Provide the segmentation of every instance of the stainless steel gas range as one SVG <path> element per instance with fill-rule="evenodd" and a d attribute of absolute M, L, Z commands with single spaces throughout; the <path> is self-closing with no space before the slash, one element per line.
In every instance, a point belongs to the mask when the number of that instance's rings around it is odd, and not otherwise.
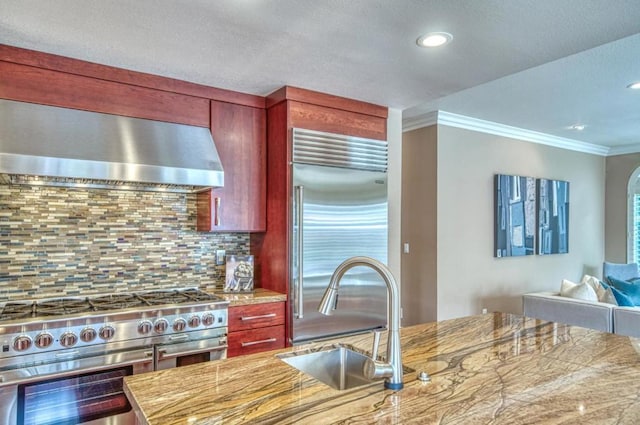
<path fill-rule="evenodd" d="M 228 302 L 198 289 L 190 288 L 136 293 L 103 295 L 89 298 L 65 298 L 7 302 L 0 305 L 0 423 L 10 425 L 110 424 L 135 424 L 135 417 L 122 389 L 123 376 L 225 358 L 227 346 L 227 314 Z"/>

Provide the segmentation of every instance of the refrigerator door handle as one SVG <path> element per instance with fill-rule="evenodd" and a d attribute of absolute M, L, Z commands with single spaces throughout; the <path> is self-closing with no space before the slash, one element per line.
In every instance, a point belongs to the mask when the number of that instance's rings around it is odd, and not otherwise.
<path fill-rule="evenodd" d="M 304 211 L 303 207 L 304 195 L 304 186 L 295 186 L 296 219 L 298 224 L 297 239 L 297 247 L 296 251 L 297 261 L 297 285 L 296 289 L 297 301 L 296 299 L 297 307 L 297 318 L 302 319 L 303 317 L 303 215 Z"/>

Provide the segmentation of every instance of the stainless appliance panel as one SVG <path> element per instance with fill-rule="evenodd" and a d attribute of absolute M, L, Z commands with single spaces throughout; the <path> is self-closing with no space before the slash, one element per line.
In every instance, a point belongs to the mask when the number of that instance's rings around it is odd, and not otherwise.
<path fill-rule="evenodd" d="M 228 303 L 195 288 L 183 288 L 142 292 L 134 294 L 110 294 L 93 297 L 69 297 L 0 303 L 0 417 L 0 424 L 74 425 L 78 423 L 89 425 L 134 425 L 136 418 L 122 388 L 123 376 L 152 371 L 159 361 L 164 368 L 220 359 L 225 357 L 227 344 Z"/>
<path fill-rule="evenodd" d="M 78 187 L 97 187 L 142 190 L 198 191 L 211 187 L 222 187 L 224 183 L 222 165 L 210 132 L 208 128 L 93 112 L 7 100 L 2 99 L 0 103 L 0 173 L 12 175 L 10 181 L 16 183 L 47 184 Z M 25 176 L 41 176 L 36 180 L 19 178 Z"/>
<path fill-rule="evenodd" d="M 387 181 L 385 172 L 369 171 L 303 164 L 293 164 L 293 175 L 294 193 L 299 194 L 294 201 L 292 239 L 291 302 L 292 342 L 297 343 L 329 336 L 356 332 L 385 326 L 387 313 L 386 287 L 379 275 L 366 268 L 353 268 L 341 281 L 338 308 L 332 316 L 322 316 L 317 310 L 323 293 L 335 268 L 346 259 L 358 255 L 368 256 L 387 263 L 388 228 Z"/>
<path fill-rule="evenodd" d="M 197 363 L 223 359 L 226 358 L 227 350 L 226 328 L 221 328 L 218 336 L 205 339 L 180 342 L 176 342 L 164 344 L 159 344 L 155 346 L 155 370 L 162 370 Z"/>
<path fill-rule="evenodd" d="M 78 422 L 75 418 L 79 411 L 84 410 L 85 425 L 135 425 L 135 413 L 126 404 L 126 397 L 122 391 L 122 376 L 153 371 L 153 357 L 147 348 L 125 353 L 115 353 L 88 358 L 63 360 L 45 365 L 23 368 L 17 375 L 9 374 L 5 371 L 0 376 L 0 418 L 3 424 L 16 425 L 23 423 L 41 424 L 45 418 L 38 416 L 42 406 L 53 403 L 57 406 L 55 414 L 60 414 L 59 419 L 68 418 L 62 424 Z M 45 413 L 47 423 L 52 420 L 51 408 L 41 413 Z M 103 398 L 93 403 L 91 393 Z M 33 397 L 32 403 L 27 397 Z"/>

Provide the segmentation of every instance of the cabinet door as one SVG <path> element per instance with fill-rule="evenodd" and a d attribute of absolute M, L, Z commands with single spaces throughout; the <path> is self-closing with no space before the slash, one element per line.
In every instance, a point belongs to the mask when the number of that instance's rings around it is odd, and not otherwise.
<path fill-rule="evenodd" d="M 198 194 L 197 229 L 201 231 L 229 231 L 260 232 L 266 229 L 266 114 L 263 109 L 215 101 L 211 101 L 211 132 L 221 159 L 224 172 L 224 187 L 210 190 Z"/>

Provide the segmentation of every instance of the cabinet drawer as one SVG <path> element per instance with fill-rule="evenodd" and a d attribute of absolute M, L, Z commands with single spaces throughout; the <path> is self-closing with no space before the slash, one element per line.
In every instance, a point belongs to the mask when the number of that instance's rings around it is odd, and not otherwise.
<path fill-rule="evenodd" d="M 228 324 L 229 332 L 260 328 L 269 326 L 284 325 L 284 302 L 275 302 L 273 303 L 268 303 L 240 306 L 233 307 L 229 308 L 229 320 Z"/>
<path fill-rule="evenodd" d="M 273 326 L 234 332 L 230 332 L 228 336 L 228 357 L 243 355 L 265 351 L 284 348 L 284 325 Z"/>

